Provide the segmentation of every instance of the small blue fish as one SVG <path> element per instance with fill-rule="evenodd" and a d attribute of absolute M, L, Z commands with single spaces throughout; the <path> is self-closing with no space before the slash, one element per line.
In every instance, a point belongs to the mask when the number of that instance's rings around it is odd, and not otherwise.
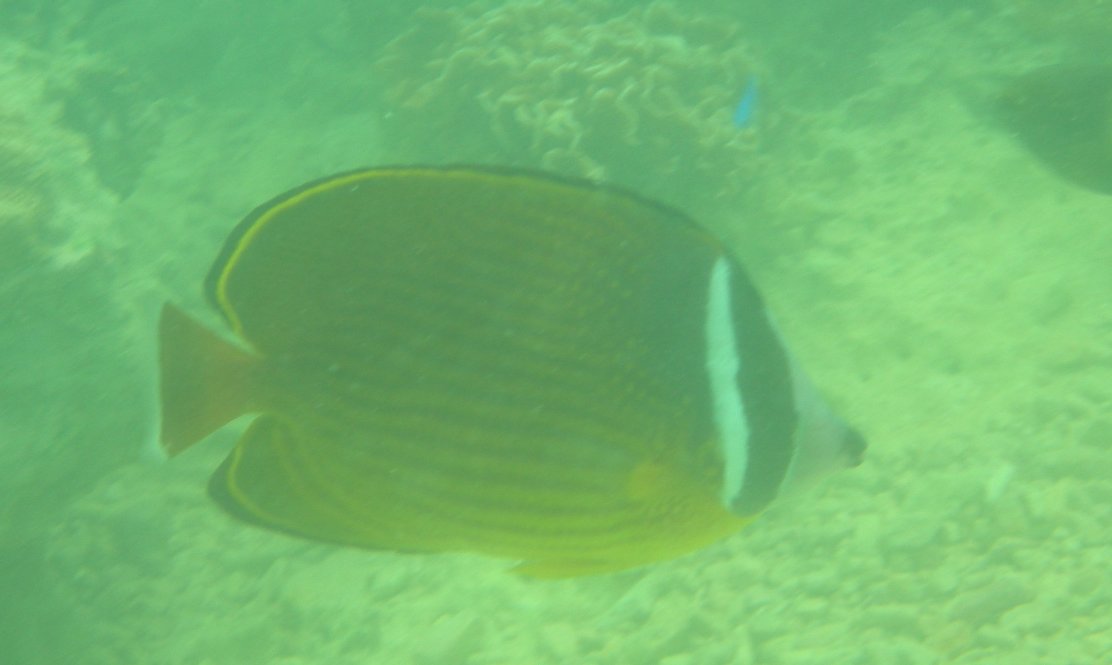
<path fill-rule="evenodd" d="M 733 114 L 733 123 L 736 129 L 744 129 L 753 126 L 756 103 L 758 97 L 757 86 L 757 79 L 756 75 L 750 75 L 747 81 L 740 100 Z"/>

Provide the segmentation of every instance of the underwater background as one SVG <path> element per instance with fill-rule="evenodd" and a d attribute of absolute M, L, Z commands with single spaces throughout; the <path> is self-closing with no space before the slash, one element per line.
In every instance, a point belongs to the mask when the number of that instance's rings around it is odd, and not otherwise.
<path fill-rule="evenodd" d="M 0 1 L 0 663 L 325 664 L 573 663 L 753 664 L 1107 663 L 1112 640 L 1112 198 L 1071 184 L 1044 167 L 995 121 L 986 101 L 999 81 L 1045 65 L 1112 61 L 1112 5 L 1094 0 L 937 2 L 814 0 L 789 3 L 600 0 L 448 2 L 141 0 Z M 312 544 L 236 524 L 205 497 L 205 480 L 236 437 L 228 430 L 169 464 L 156 458 L 154 332 L 158 306 L 169 298 L 207 316 L 199 285 L 223 238 L 247 211 L 270 196 L 313 178 L 356 167 L 409 162 L 509 164 L 614 181 L 682 208 L 727 240 L 754 275 L 792 348 L 836 407 L 870 438 L 867 462 L 801 497 L 779 502 L 740 535 L 679 560 L 619 574 L 543 583 L 505 573 L 507 562 L 468 555 L 403 556 Z M 738 123 L 734 109 L 751 79 L 759 87 L 751 115 Z"/>

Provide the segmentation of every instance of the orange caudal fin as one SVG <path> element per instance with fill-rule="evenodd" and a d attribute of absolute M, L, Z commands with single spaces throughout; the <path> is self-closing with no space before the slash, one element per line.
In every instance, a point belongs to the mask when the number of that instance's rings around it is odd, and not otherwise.
<path fill-rule="evenodd" d="M 240 415 L 252 411 L 251 378 L 257 360 L 255 356 L 236 347 L 205 328 L 172 303 L 166 303 L 162 309 L 159 327 L 160 396 L 161 422 L 160 444 L 166 453 L 172 456 L 197 442 Z"/>

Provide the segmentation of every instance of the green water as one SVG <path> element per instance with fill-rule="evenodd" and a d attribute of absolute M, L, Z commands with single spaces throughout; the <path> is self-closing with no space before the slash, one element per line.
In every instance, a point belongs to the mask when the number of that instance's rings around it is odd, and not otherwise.
<path fill-rule="evenodd" d="M 971 3 L 686 1 L 681 12 L 656 2 L 430 4 L 421 12 L 402 2 L 135 0 L 0 3 L 0 663 L 184 664 L 759 664 L 1106 663 L 1112 642 L 1112 199 L 1061 181 L 993 123 L 977 100 L 1001 78 L 1049 63 L 1112 60 L 1112 12 L 1105 3 L 986 0 Z M 204 484 L 235 438 L 229 430 L 168 464 L 152 460 L 154 311 L 167 298 L 204 313 L 199 283 L 226 233 L 254 205 L 291 186 L 341 169 L 417 160 L 504 162 L 610 178 L 682 206 L 732 243 L 761 286 L 790 345 L 838 409 L 870 436 L 867 464 L 775 507 L 740 535 L 679 560 L 617 575 L 555 582 L 530 582 L 505 573 L 506 562 L 465 555 L 407 556 L 317 546 L 235 524 L 205 498 Z M 753 126 L 737 131 L 729 119 L 749 72 L 762 86 Z"/>

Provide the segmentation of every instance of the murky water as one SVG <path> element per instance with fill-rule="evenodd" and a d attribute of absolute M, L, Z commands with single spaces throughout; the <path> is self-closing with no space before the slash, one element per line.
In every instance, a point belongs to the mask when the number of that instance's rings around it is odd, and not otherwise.
<path fill-rule="evenodd" d="M 28 2 L 0 2 L 0 496 L 0 661 L 7 663 L 323 664 L 558 663 L 773 664 L 1100 663 L 1112 649 L 1112 270 L 1112 198 L 1076 187 L 1045 168 L 994 122 L 983 101 L 1001 79 L 1041 65 L 1111 57 L 1112 17 L 1101 3 L 986 2 L 921 4 L 685 2 L 680 12 L 663 3 L 436 2 L 420 12 L 356 2 L 69 1 L 43 10 Z M 545 583 L 506 574 L 507 562 L 468 555 L 413 556 L 348 550 L 301 542 L 234 523 L 205 498 L 205 481 L 235 440 L 230 429 L 168 464 L 154 460 L 154 311 L 167 298 L 204 314 L 200 282 L 224 236 L 252 206 L 289 187 L 345 168 L 412 161 L 494 161 L 612 179 L 685 208 L 732 243 L 760 284 L 783 332 L 825 393 L 871 440 L 867 464 L 775 506 L 742 534 L 679 560 L 615 575 Z M 730 120 L 750 73 L 761 85 L 753 122 L 738 129 Z"/>

